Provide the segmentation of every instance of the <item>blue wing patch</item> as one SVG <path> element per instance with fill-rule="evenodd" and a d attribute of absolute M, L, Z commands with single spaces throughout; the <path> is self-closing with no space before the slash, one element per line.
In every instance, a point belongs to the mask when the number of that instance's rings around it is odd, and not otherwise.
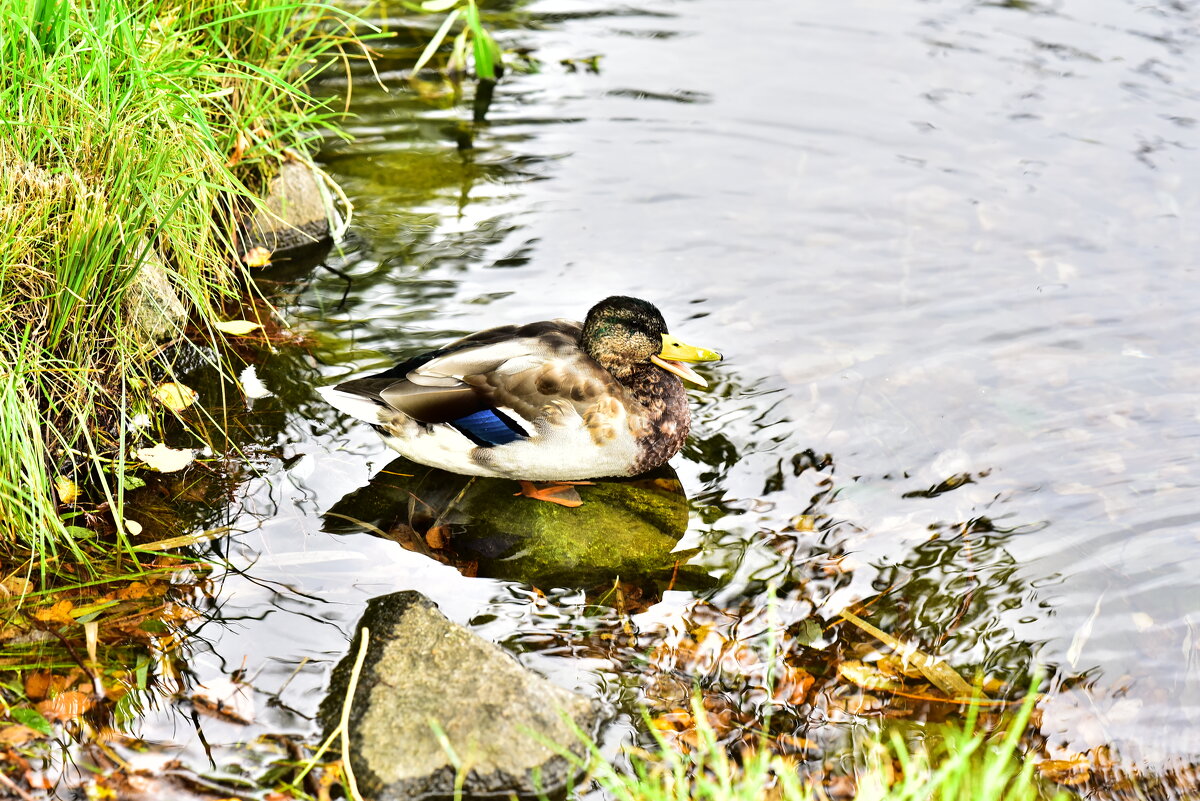
<path fill-rule="evenodd" d="M 477 445 L 485 447 L 508 444 L 519 439 L 529 438 L 527 433 L 509 416 L 498 410 L 488 408 L 448 422 Z"/>

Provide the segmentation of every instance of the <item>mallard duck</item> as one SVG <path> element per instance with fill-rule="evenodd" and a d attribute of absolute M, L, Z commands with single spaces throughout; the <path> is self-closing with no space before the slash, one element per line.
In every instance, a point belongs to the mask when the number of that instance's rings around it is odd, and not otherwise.
<path fill-rule="evenodd" d="M 555 490 L 535 492 L 529 482 L 580 482 L 584 479 L 638 475 L 663 464 L 680 450 L 690 430 L 690 413 L 682 379 L 704 387 L 708 382 L 684 363 L 721 360 L 719 353 L 683 344 L 669 333 L 661 312 L 648 301 L 616 295 L 593 306 L 583 323 L 560 319 L 483 330 L 375 375 L 320 389 L 329 403 L 343 412 L 373 425 L 389 447 L 416 462 L 467 475 L 520 480 L 528 495 L 554 501 Z"/>

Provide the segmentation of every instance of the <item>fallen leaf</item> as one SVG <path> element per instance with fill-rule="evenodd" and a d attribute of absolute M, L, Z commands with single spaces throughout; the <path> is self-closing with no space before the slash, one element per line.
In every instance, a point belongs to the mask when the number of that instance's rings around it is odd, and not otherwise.
<path fill-rule="evenodd" d="M 76 691 L 67 691 L 38 704 L 37 708 L 47 719 L 65 721 L 77 718 L 89 710 L 94 704 L 94 700 L 90 695 Z"/>
<path fill-rule="evenodd" d="M 116 591 L 116 596 L 123 600 L 137 600 L 146 597 L 150 591 L 149 587 L 145 582 L 139 581 L 135 581 Z"/>
<path fill-rule="evenodd" d="M 820 746 L 815 742 L 807 738 L 789 734 L 779 734 L 773 739 L 778 750 L 784 754 L 819 754 L 821 750 Z"/>
<path fill-rule="evenodd" d="M 166 382 L 156 387 L 151 393 L 154 398 L 174 411 L 179 412 L 196 402 L 199 393 L 187 386 L 176 382 Z"/>
<path fill-rule="evenodd" d="M 254 247 L 243 255 L 243 260 L 246 265 L 250 267 L 263 267 L 271 265 L 271 251 L 263 247 Z"/>
<path fill-rule="evenodd" d="M 118 475 L 123 491 L 127 492 L 138 489 L 146 485 L 146 481 L 137 476 L 127 473 L 122 473 Z"/>
<path fill-rule="evenodd" d="M 864 693 L 858 693 L 835 701 L 834 703 L 840 703 L 847 713 L 857 715 L 872 712 L 877 712 L 886 706 L 883 701 L 875 696 Z"/>
<path fill-rule="evenodd" d="M 53 728 L 47 719 L 36 709 L 28 707 L 12 707 L 9 711 L 9 715 L 13 720 L 42 734 L 48 736 L 53 733 Z"/>
<path fill-rule="evenodd" d="M 837 669 L 839 674 L 854 684 L 865 689 L 880 691 L 897 691 L 905 689 L 903 684 L 874 667 L 857 660 L 848 660 L 839 664 Z"/>
<path fill-rule="evenodd" d="M 272 393 L 258 376 L 255 365 L 249 365 L 239 374 L 239 379 L 244 393 L 248 399 L 254 400 L 270 396 Z"/>
<path fill-rule="evenodd" d="M 190 449 L 174 449 L 162 443 L 160 443 L 151 448 L 140 448 L 135 451 L 136 457 L 157 471 L 168 473 L 180 471 L 194 460 L 194 452 Z"/>
<path fill-rule="evenodd" d="M 212 324 L 214 328 L 224 333 L 237 336 L 243 336 L 263 327 L 258 323 L 240 319 L 239 320 L 219 321 Z"/>
<path fill-rule="evenodd" d="M 35 671 L 27 676 L 24 683 L 24 688 L 26 696 L 33 700 L 42 700 L 48 695 L 53 683 L 55 677 L 50 673 L 46 671 Z"/>
<path fill-rule="evenodd" d="M 0 583 L 0 595 L 7 595 L 24 596 L 33 590 L 34 586 L 31 581 L 23 577 L 14 575 L 5 578 Z"/>
<path fill-rule="evenodd" d="M 449 541 L 449 529 L 445 526 L 433 526 L 426 531 L 425 536 L 426 542 L 431 549 L 441 549 L 445 548 Z"/>
<path fill-rule="evenodd" d="M 989 700 L 981 691 L 977 691 L 944 661 L 936 658 L 892 636 L 847 610 L 843 610 L 841 617 L 883 642 L 918 668 L 924 676 L 940 690 L 951 698 L 965 701 L 970 699 Z"/>
<path fill-rule="evenodd" d="M 16 724 L 0 729 L 0 744 L 11 746 L 20 745 L 44 735 L 27 726 L 20 724 Z"/>
<path fill-rule="evenodd" d="M 1070 786 L 1076 786 L 1086 783 L 1091 777 L 1091 767 L 1086 758 L 1082 756 L 1077 756 L 1069 759 L 1053 760 L 1045 760 L 1037 764 L 1038 772 L 1045 778 L 1055 783 Z"/>
<path fill-rule="evenodd" d="M 60 475 L 55 477 L 54 482 L 55 489 L 62 504 L 72 504 L 77 500 L 80 494 L 80 490 L 77 484 L 69 478 L 65 476 Z"/>
<path fill-rule="evenodd" d="M 69 612 L 75 607 L 71 600 L 64 599 L 47 608 L 43 608 L 38 610 L 33 613 L 33 617 L 42 622 L 68 624 L 73 623 L 74 619 Z"/>
<path fill-rule="evenodd" d="M 784 703 L 794 705 L 800 705 L 804 703 L 809 691 L 815 680 L 809 672 L 802 668 L 788 665 L 784 667 L 776 679 L 774 691 L 774 700 L 778 703 Z"/>

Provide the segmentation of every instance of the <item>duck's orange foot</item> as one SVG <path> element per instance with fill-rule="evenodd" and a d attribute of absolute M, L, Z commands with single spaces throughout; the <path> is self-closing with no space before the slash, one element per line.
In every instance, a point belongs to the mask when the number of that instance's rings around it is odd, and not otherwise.
<path fill-rule="evenodd" d="M 582 505 L 582 500 L 574 487 L 580 485 L 591 485 L 595 482 L 587 481 L 571 481 L 551 482 L 540 487 L 533 482 L 520 480 L 521 491 L 514 494 L 573 508 Z"/>

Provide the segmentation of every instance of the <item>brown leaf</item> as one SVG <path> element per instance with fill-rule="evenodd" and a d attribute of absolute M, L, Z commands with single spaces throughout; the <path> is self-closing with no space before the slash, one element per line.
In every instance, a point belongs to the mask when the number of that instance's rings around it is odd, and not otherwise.
<path fill-rule="evenodd" d="M 438 525 L 428 529 L 425 534 L 425 540 L 429 547 L 435 549 L 442 549 L 446 547 L 449 541 L 449 527 L 442 525 Z"/>
<path fill-rule="evenodd" d="M 11 746 L 21 745 L 27 742 L 43 737 L 44 735 L 24 725 L 16 724 L 0 728 L 0 744 Z"/>
<path fill-rule="evenodd" d="M 33 591 L 34 587 L 33 583 L 26 578 L 19 576 L 13 575 L 7 577 L 0 582 L 0 595 L 23 596 Z"/>
<path fill-rule="evenodd" d="M 94 700 L 90 695 L 76 691 L 67 691 L 38 704 L 37 708 L 47 719 L 65 721 L 77 718 L 89 710 L 94 704 Z"/>
<path fill-rule="evenodd" d="M 671 731 L 678 731 L 693 728 L 696 723 L 690 711 L 678 708 L 651 718 L 651 725 L 660 732 Z"/>
<path fill-rule="evenodd" d="M 1046 760 L 1038 763 L 1037 768 L 1043 777 L 1058 784 L 1069 786 L 1076 786 L 1087 782 L 1091 777 L 1091 767 L 1086 758 L 1081 755 L 1068 759 Z"/>
<path fill-rule="evenodd" d="M 36 671 L 27 676 L 24 683 L 25 695 L 32 700 L 43 700 L 52 689 L 63 689 L 66 685 L 66 677 L 58 677 L 46 671 Z M 53 687 L 57 680 L 61 681 L 58 687 Z"/>
<path fill-rule="evenodd" d="M 139 581 L 135 581 L 116 591 L 116 597 L 125 600 L 137 600 L 146 597 L 150 592 L 150 588 L 145 582 Z"/>
<path fill-rule="evenodd" d="M 74 622 L 74 618 L 69 614 L 74 607 L 73 602 L 68 599 L 64 599 L 47 608 L 43 608 L 38 610 L 33 613 L 33 617 L 42 622 L 50 623 L 69 624 Z"/>
<path fill-rule="evenodd" d="M 815 680 L 811 674 L 802 668 L 788 665 L 784 667 L 777 679 L 774 694 L 774 700 L 778 703 L 784 703 L 794 705 L 800 705 L 804 703 Z"/>

